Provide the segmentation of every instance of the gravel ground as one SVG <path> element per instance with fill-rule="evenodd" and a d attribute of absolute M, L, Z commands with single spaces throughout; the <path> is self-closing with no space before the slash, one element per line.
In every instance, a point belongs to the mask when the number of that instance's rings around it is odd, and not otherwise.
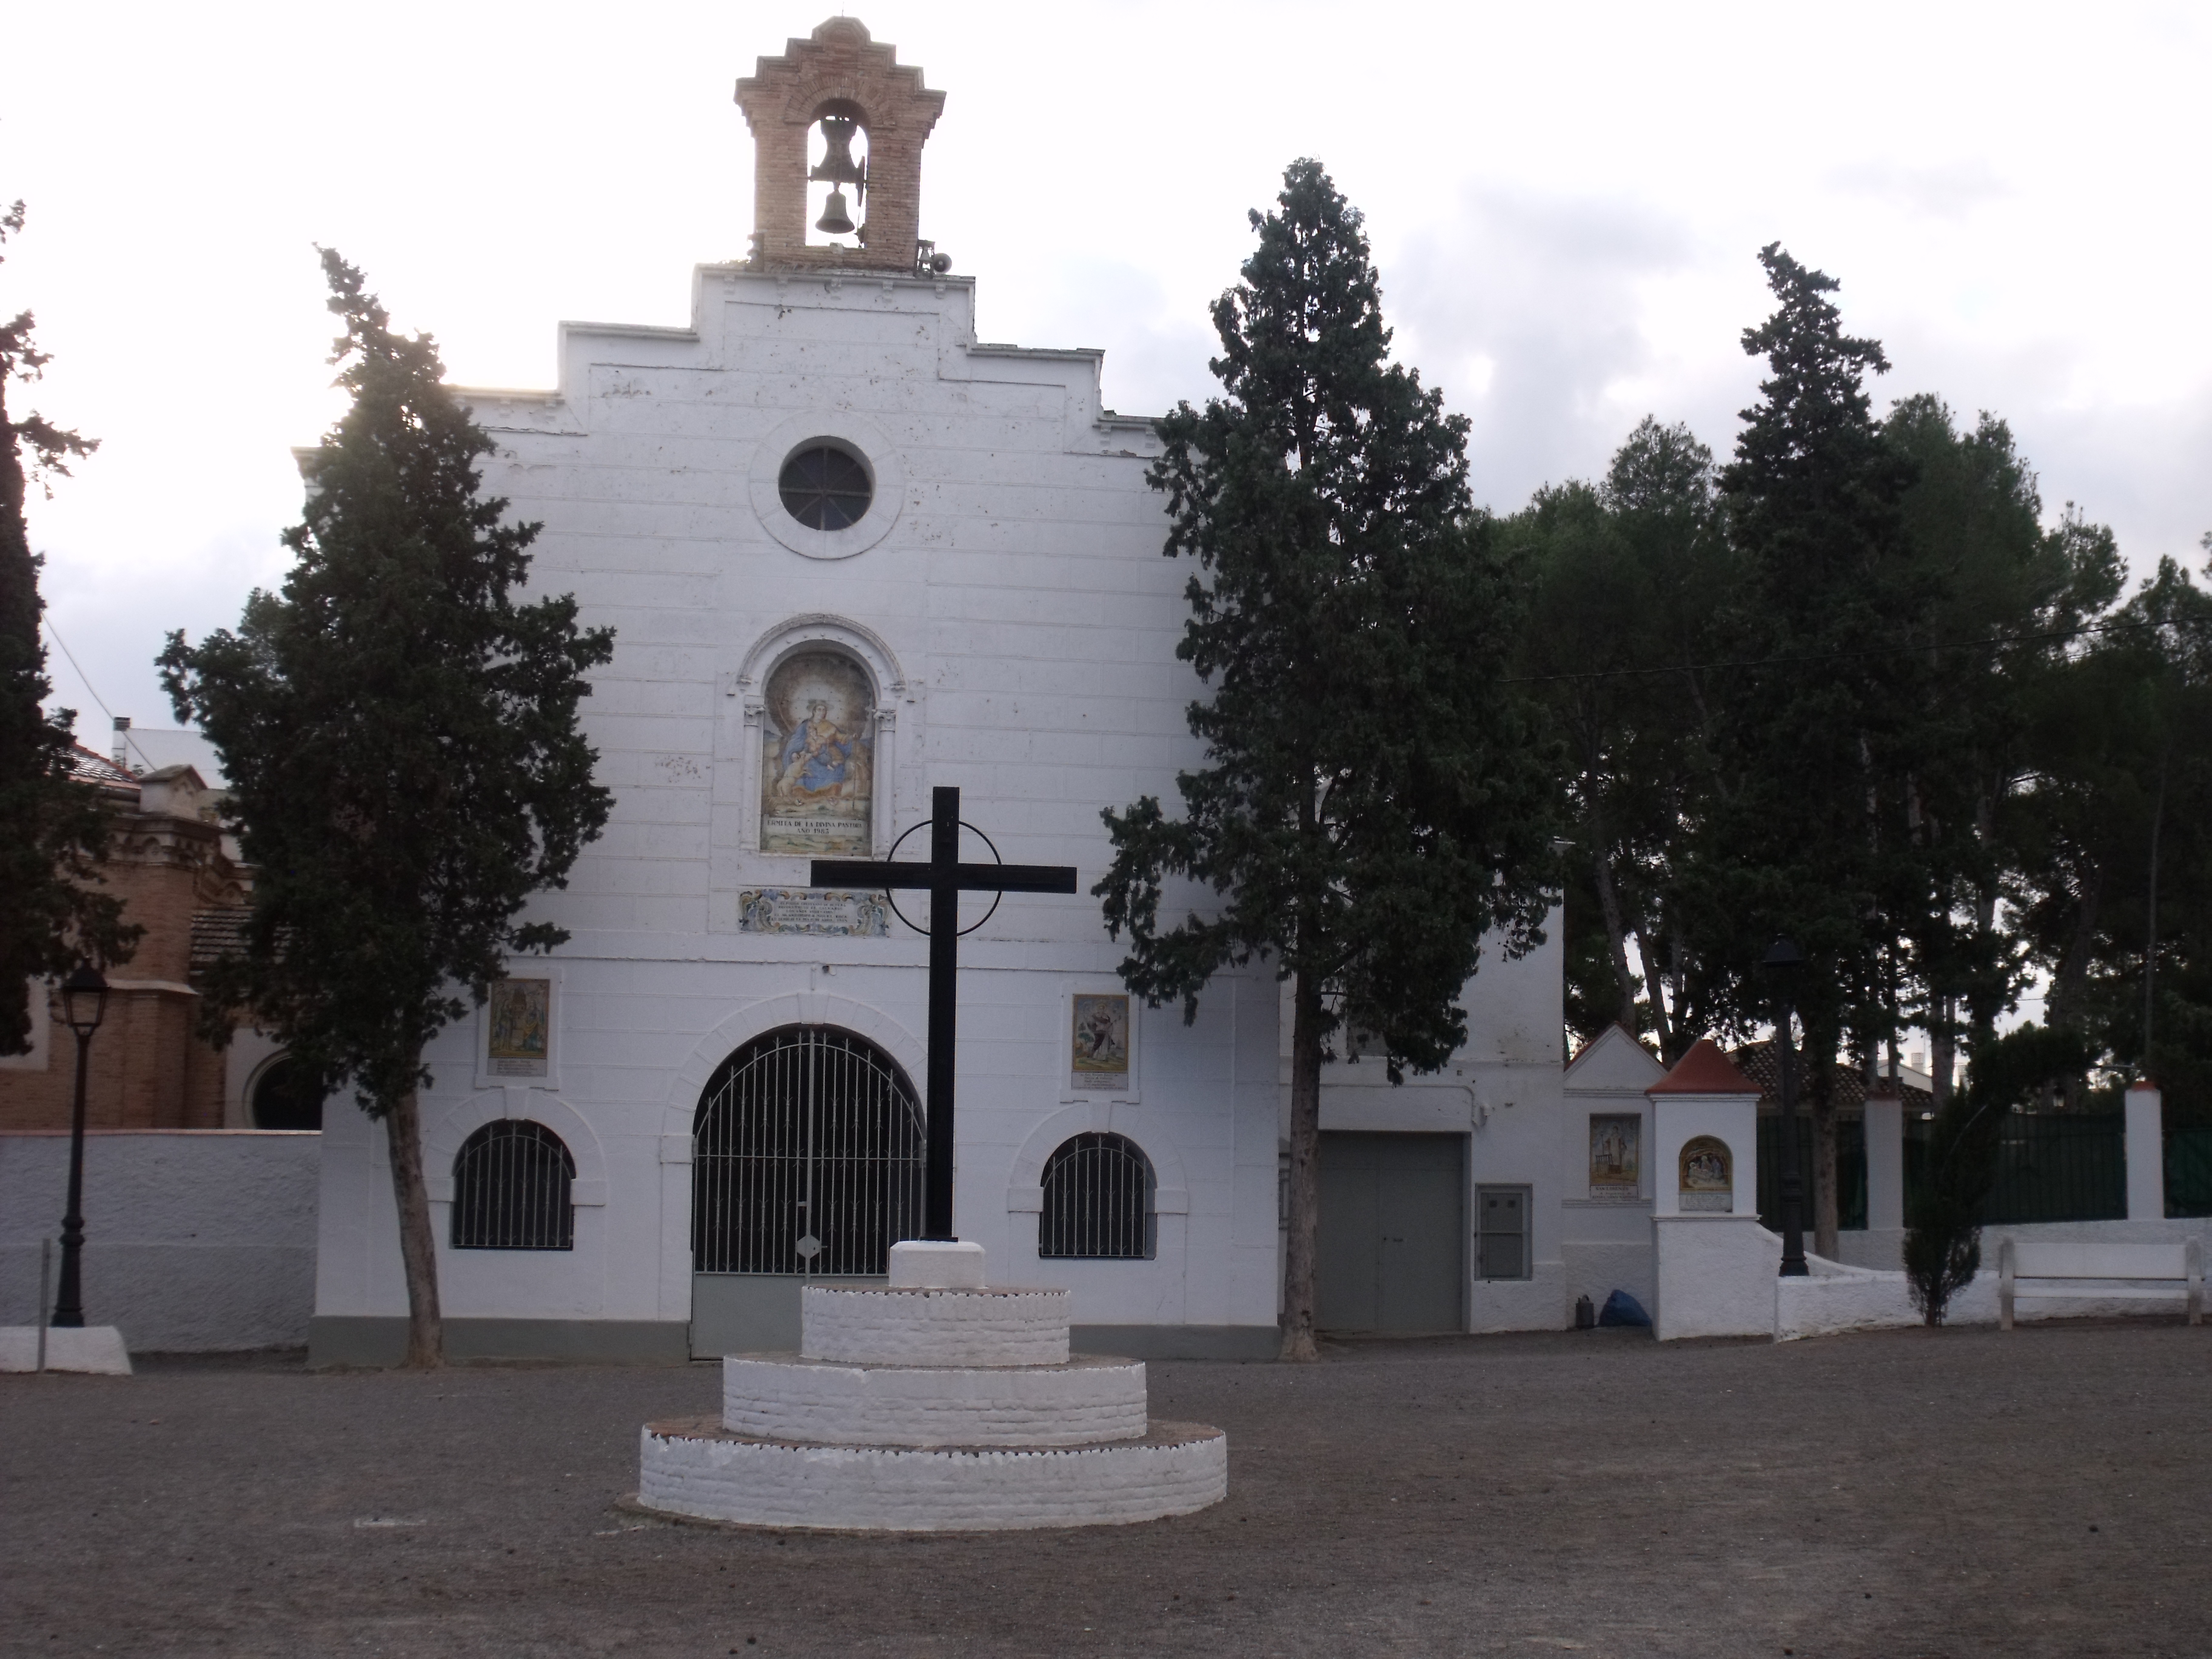
<path fill-rule="evenodd" d="M 1120 1528 L 915 1538 L 737 1532 L 640 1522 L 612 1504 L 633 1487 L 639 1423 L 716 1407 L 717 1368 L 461 1368 L 431 1375 L 305 1373 L 297 1356 L 149 1359 L 135 1379 L 0 1376 L 0 1652 L 150 1655 L 1437 1654 L 1910 1656 L 2212 1654 L 2212 1331 L 2170 1323 L 1887 1333 L 1790 1344 L 1657 1344 L 1618 1331 L 1336 1346 L 1318 1367 L 1162 1363 L 1151 1367 L 1155 1414 L 1217 1423 L 1231 1436 L 1231 1498 L 1200 1516 Z"/>

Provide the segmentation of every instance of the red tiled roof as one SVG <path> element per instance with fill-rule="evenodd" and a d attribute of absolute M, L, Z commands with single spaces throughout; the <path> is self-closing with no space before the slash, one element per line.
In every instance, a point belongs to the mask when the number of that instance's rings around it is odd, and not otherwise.
<path fill-rule="evenodd" d="M 1763 1105 L 1778 1107 L 1779 1100 L 1778 1060 L 1771 1040 L 1761 1039 L 1737 1046 L 1729 1056 L 1738 1070 L 1760 1086 Z M 1832 1103 L 1839 1109 L 1854 1114 L 1862 1108 L 1867 1095 L 1867 1081 L 1858 1066 L 1839 1062 L 1832 1074 Z M 1906 1079 L 1894 1079 L 1899 1095 L 1922 1109 L 1933 1105 L 1931 1092 Z M 1801 1055 L 1795 1083 L 1801 1105 L 1809 1097 L 1806 1070 Z"/>
<path fill-rule="evenodd" d="M 1652 1085 L 1647 1092 L 1713 1095 L 1729 1094 L 1759 1095 L 1762 1091 L 1732 1064 L 1725 1054 L 1711 1038 L 1701 1038 L 1662 1080 Z"/>

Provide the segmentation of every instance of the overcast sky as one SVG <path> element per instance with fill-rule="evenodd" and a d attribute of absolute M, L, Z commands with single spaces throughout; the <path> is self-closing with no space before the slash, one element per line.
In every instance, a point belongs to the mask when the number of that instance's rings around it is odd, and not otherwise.
<path fill-rule="evenodd" d="M 1030 345 L 1105 347 L 1109 403 L 1142 413 L 1208 393 L 1206 307 L 1250 246 L 1245 210 L 1270 203 L 1289 160 L 1317 155 L 1367 216 L 1399 352 L 1473 420 L 1477 496 L 1510 510 L 1542 482 L 1595 474 L 1640 415 L 1682 420 L 1724 453 L 1758 377 L 1738 338 L 1767 308 L 1754 254 L 1769 240 L 1842 279 L 1846 324 L 1883 341 L 1894 364 L 1879 400 L 1923 391 L 2009 419 L 2054 516 L 2066 500 L 2113 526 L 2139 571 L 2212 528 L 2212 356 L 2205 89 L 2212 82 L 2212 14 L 2202 6 L 1529 4 L 905 3 L 858 14 L 950 98 L 925 156 L 922 230 L 977 278 L 983 337 Z M 102 441 L 100 453 L 30 512 L 52 620 L 112 711 L 169 724 L 150 663 L 166 630 L 230 624 L 251 587 L 278 582 L 300 490 L 289 447 L 313 441 L 334 412 L 316 242 L 359 262 L 403 324 L 434 331 L 459 384 L 550 386 L 558 319 L 686 324 L 690 265 L 742 256 L 750 226 L 751 147 L 731 85 L 823 15 L 808 5 L 630 0 L 620 6 L 393 0 L 368 7 L 288 3 L 42 6 L 15 10 L 0 134 L 0 201 L 26 198 L 31 218 L 0 270 L 0 313 L 32 306 L 54 362 L 42 385 L 9 396 Z M 54 681 L 105 749 L 97 702 L 57 653 Z"/>

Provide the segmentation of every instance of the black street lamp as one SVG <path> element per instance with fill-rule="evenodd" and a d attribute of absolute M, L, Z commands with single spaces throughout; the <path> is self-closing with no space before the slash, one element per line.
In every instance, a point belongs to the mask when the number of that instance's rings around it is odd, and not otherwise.
<path fill-rule="evenodd" d="M 1804 958 L 1788 938 L 1778 938 L 1766 953 L 1763 963 L 1774 985 L 1777 1004 L 1775 1027 L 1780 1088 L 1780 1180 L 1784 1250 L 1778 1273 L 1786 1277 L 1809 1276 L 1802 1236 L 1803 1188 L 1796 1134 L 1793 1023 L 1795 985 Z"/>
<path fill-rule="evenodd" d="M 109 988 L 102 975 L 89 964 L 78 966 L 64 981 L 61 988 L 64 1020 L 76 1036 L 77 1051 L 66 1212 L 63 1219 L 60 1279 L 52 1323 L 56 1328 L 82 1328 L 84 1324 L 81 1286 L 81 1254 L 84 1234 L 82 1200 L 83 1148 L 86 1123 L 88 1045 L 102 1020 Z"/>

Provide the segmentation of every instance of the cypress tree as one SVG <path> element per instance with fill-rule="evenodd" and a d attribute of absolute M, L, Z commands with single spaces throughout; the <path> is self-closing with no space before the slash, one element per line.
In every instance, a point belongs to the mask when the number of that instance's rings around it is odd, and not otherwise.
<path fill-rule="evenodd" d="M 1925 860 L 1887 827 L 1902 817 L 1911 775 L 1937 762 L 1924 660 L 1881 651 L 1905 642 L 1916 617 L 1941 595 L 1910 557 L 1900 502 L 1915 470 L 1873 420 L 1864 380 L 1889 368 L 1879 343 L 1844 334 L 1832 295 L 1840 284 L 1771 244 L 1759 254 L 1778 308 L 1741 337 L 1746 353 L 1766 357 L 1770 372 L 1719 481 L 1731 532 L 1745 564 L 1745 589 L 1729 620 L 1751 665 L 1734 678 L 1723 720 L 1722 759 L 1734 787 L 1717 805 L 1701 914 L 1735 933 L 1719 947 L 1746 971 L 1777 933 L 1794 939 L 1809 963 L 1800 997 L 1815 1147 L 1813 1188 L 1816 1250 L 1832 1257 L 1838 1224 L 1835 1101 L 1836 1056 L 1845 1036 L 1882 1029 L 1888 1018 L 1884 969 L 1899 912 L 1924 913 Z M 1740 978 L 1747 1023 L 1765 1012 L 1765 988 L 1748 970 Z"/>
<path fill-rule="evenodd" d="M 73 775 L 72 711 L 47 715 L 44 705 L 52 690 L 40 633 L 40 558 L 30 547 L 23 511 L 29 484 L 69 475 L 69 461 L 91 454 L 98 442 L 56 426 L 35 412 L 12 418 L 6 401 L 9 385 L 35 382 L 51 358 L 33 343 L 34 318 L 27 309 L 0 325 L 0 1054 L 26 1053 L 32 1046 L 33 1018 L 46 1018 L 43 1000 L 33 1008 L 29 988 L 38 979 L 60 975 L 81 962 L 108 966 L 128 957 L 140 929 L 122 923 L 119 900 L 97 890 L 110 825 L 95 790 Z M 19 200 L 0 215 L 0 246 L 22 228 L 25 206 Z"/>
<path fill-rule="evenodd" d="M 280 593 L 252 594 L 240 625 L 191 646 L 173 633 L 160 661 L 179 719 L 197 716 L 222 756 L 232 791 L 228 812 L 257 878 L 245 953 L 216 969 L 215 1012 L 246 1008 L 326 1090 L 349 1083 L 388 1135 L 410 1312 L 407 1364 L 436 1364 L 442 1336 L 418 1121 L 424 1048 L 442 1027 L 468 1013 L 514 952 L 551 950 L 568 936 L 548 923 L 517 920 L 534 891 L 556 885 L 607 819 L 612 797 L 591 780 L 595 756 L 574 723 L 587 672 L 611 656 L 611 630 L 577 629 L 573 595 L 517 603 L 537 525 L 504 523 L 506 501 L 479 495 L 478 463 L 495 445 L 447 392 L 433 340 L 397 334 L 358 270 L 325 249 L 330 309 L 346 323 L 333 358 L 352 405 L 304 465 L 308 493 L 303 520 L 283 537 L 297 560 Z"/>
<path fill-rule="evenodd" d="M 1470 508 L 1463 422 L 1389 355 L 1389 337 L 1360 218 L 1315 161 L 1289 167 L 1276 212 L 1251 215 L 1259 245 L 1212 313 L 1223 354 L 1211 365 L 1224 392 L 1200 411 L 1183 403 L 1159 427 L 1166 449 L 1148 477 L 1169 499 L 1168 556 L 1192 557 L 1188 623 L 1178 651 L 1209 688 L 1187 714 L 1206 763 L 1179 776 L 1180 818 L 1151 796 L 1105 816 L 1116 857 L 1099 887 L 1109 930 L 1130 935 L 1123 980 L 1152 1004 L 1180 998 L 1188 1019 L 1213 973 L 1263 957 L 1291 988 L 1292 1088 L 1283 1356 L 1314 1358 L 1314 1245 L 1318 1210 L 1319 1085 L 1334 1033 L 1347 1024 L 1370 1034 L 1393 1079 L 1443 1066 L 1467 1035 L 1457 999 L 1490 931 L 1509 957 L 1540 943 L 1553 823 L 1553 766 L 1525 701 L 1503 684 L 1516 617 L 1514 587 L 1486 518 Z M 1188 880 L 1212 890 L 1214 903 L 1163 926 L 1168 883 Z"/>

